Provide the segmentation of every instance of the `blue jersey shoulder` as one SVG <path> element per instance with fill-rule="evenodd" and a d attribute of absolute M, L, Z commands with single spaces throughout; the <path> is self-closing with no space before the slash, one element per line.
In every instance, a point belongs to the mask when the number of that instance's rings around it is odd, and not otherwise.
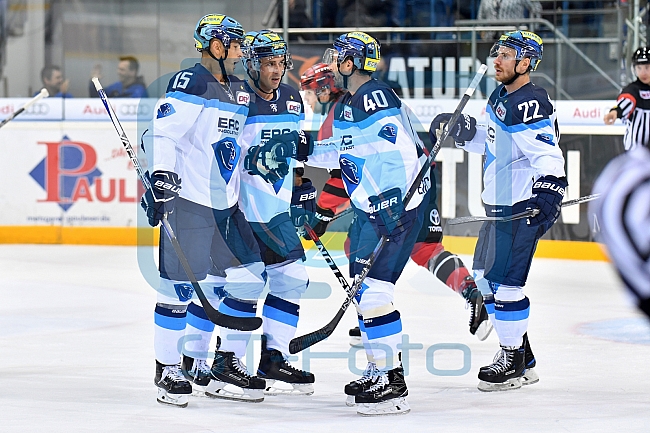
<path fill-rule="evenodd" d="M 267 100 L 261 97 L 251 88 L 247 81 L 245 86 L 251 95 L 251 102 L 249 112 L 249 117 L 285 114 L 294 115 L 299 117 L 304 114 L 304 108 L 301 96 L 297 90 L 290 86 L 282 83 L 276 93 L 277 97 L 271 100 Z"/>
<path fill-rule="evenodd" d="M 547 92 L 543 88 L 536 86 L 532 83 L 528 83 L 512 93 L 508 94 L 505 89 L 504 85 L 498 86 L 491 95 L 488 103 L 492 111 L 497 118 L 507 126 L 517 125 L 522 123 L 531 124 L 545 119 L 549 119 L 553 113 L 554 109 Z"/>
<path fill-rule="evenodd" d="M 363 84 L 354 94 L 346 93 L 335 107 L 335 119 L 343 121 L 354 121 L 358 122 L 385 110 L 400 109 L 402 102 L 388 85 L 383 82 L 373 79 Z"/>
<path fill-rule="evenodd" d="M 234 102 L 235 96 L 233 93 L 233 85 L 237 82 L 234 77 L 229 77 L 230 81 L 230 86 L 223 85 L 217 81 L 215 77 L 201 64 L 197 63 L 193 67 L 177 72 L 170 80 L 167 87 L 167 93 L 177 92 L 200 97 L 204 99 L 218 99 L 224 101 L 230 101 Z M 240 84 L 235 87 L 241 87 L 243 90 L 243 85 Z"/>

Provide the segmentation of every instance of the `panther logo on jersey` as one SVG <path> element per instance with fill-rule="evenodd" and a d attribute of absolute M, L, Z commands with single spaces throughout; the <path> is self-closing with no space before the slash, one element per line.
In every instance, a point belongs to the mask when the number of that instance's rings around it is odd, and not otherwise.
<path fill-rule="evenodd" d="M 241 149 L 234 139 L 226 138 L 212 144 L 212 145 L 221 175 L 227 184 L 230 180 L 234 169 L 239 159 Z"/>
<path fill-rule="evenodd" d="M 169 103 L 162 103 L 158 109 L 158 110 L 156 118 L 158 119 L 166 117 L 171 115 L 175 113 L 176 112 L 173 106 Z"/>
<path fill-rule="evenodd" d="M 342 178 L 346 185 L 349 195 L 351 195 L 361 181 L 364 162 L 363 160 L 349 155 L 342 155 L 339 159 L 339 164 L 341 168 Z"/>
<path fill-rule="evenodd" d="M 395 145 L 398 128 L 394 124 L 390 123 L 383 126 L 378 135 L 380 137 L 385 139 Z"/>
<path fill-rule="evenodd" d="M 194 287 L 190 284 L 184 283 L 174 284 L 175 291 L 180 301 L 183 302 L 187 301 L 192 298 L 194 291 Z"/>

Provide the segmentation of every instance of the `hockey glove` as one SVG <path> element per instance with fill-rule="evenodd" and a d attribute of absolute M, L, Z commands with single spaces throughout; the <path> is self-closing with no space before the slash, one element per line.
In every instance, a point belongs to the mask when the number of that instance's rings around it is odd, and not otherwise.
<path fill-rule="evenodd" d="M 267 182 L 272 184 L 285 177 L 289 172 L 289 166 L 286 160 L 284 161 L 276 161 L 271 152 L 269 152 L 265 145 L 261 146 L 251 146 L 249 149 L 247 154 L 244 159 L 244 168 L 252 175 L 258 175 L 264 179 Z"/>
<path fill-rule="evenodd" d="M 316 197 L 317 193 L 315 188 L 312 184 L 311 180 L 304 178 L 301 186 L 294 186 L 293 191 L 290 210 L 292 221 L 299 233 L 299 235 L 304 237 L 309 240 L 311 238 L 305 233 L 304 223 L 306 222 L 311 223 L 316 207 Z"/>
<path fill-rule="evenodd" d="M 549 228 L 559 218 L 561 209 L 561 204 L 564 197 L 566 188 L 568 185 L 566 177 L 558 178 L 552 175 L 548 175 L 540 178 L 534 182 L 532 189 L 532 195 L 527 204 L 527 210 L 539 209 L 539 213 L 528 219 L 528 225 L 533 226 L 537 226 L 543 224 L 548 224 Z"/>
<path fill-rule="evenodd" d="M 300 130 L 274 136 L 268 140 L 264 146 L 277 161 L 285 161 L 289 158 L 293 158 L 299 161 L 306 161 L 313 151 L 314 142 L 310 133 Z"/>
<path fill-rule="evenodd" d="M 313 228 L 315 233 L 320 237 L 326 232 L 328 224 L 331 222 L 335 215 L 334 210 L 322 208 L 316 204 L 316 211 L 314 215 L 314 224 Z"/>
<path fill-rule="evenodd" d="M 147 190 L 141 198 L 141 207 L 145 210 L 149 223 L 152 227 L 156 227 L 160 222 L 164 215 L 173 212 L 176 197 L 178 197 L 181 187 L 181 180 L 176 173 L 167 171 L 157 170 L 150 177 L 147 171 L 146 175 L 149 180 L 151 185 L 151 189 Z"/>
<path fill-rule="evenodd" d="M 371 213 L 371 222 L 374 216 L 374 222 L 379 233 L 385 236 L 398 235 L 408 229 L 412 222 L 408 215 L 404 211 L 404 207 L 402 201 L 402 194 L 400 188 L 393 188 L 377 196 L 373 196 L 369 197 Z"/>
<path fill-rule="evenodd" d="M 449 136 L 454 138 L 456 145 L 460 147 L 464 146 L 465 142 L 470 141 L 473 139 L 476 133 L 476 119 L 466 114 L 461 114 L 457 119 L 454 125 L 449 125 Z M 434 118 L 430 126 L 429 135 L 432 145 L 436 144 L 441 136 L 445 126 L 453 115 L 449 113 L 441 113 Z"/>

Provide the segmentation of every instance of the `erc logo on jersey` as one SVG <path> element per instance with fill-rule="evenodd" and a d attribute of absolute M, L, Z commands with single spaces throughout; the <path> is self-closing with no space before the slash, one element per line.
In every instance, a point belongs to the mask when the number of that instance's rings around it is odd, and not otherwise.
<path fill-rule="evenodd" d="M 356 158 L 350 155 L 344 154 L 339 159 L 339 163 L 341 168 L 342 178 L 346 185 L 349 195 L 353 195 L 352 194 L 361 181 L 364 162 L 362 159 Z"/>
<path fill-rule="evenodd" d="M 502 121 L 505 121 L 505 116 L 506 118 L 507 111 L 505 107 L 501 101 L 500 101 L 495 109 L 495 113 L 498 119 Z"/>
<path fill-rule="evenodd" d="M 236 100 L 237 104 L 248 106 L 249 106 L 250 98 L 250 94 L 246 92 L 239 91 L 237 92 L 236 93 Z"/>
<path fill-rule="evenodd" d="M 378 135 L 380 137 L 385 139 L 395 145 L 398 128 L 394 124 L 390 123 L 383 126 Z"/>
<path fill-rule="evenodd" d="M 230 138 L 226 138 L 212 144 L 212 145 L 220 172 L 223 179 L 228 183 L 232 176 L 233 171 L 236 166 L 240 156 L 241 149 L 234 139 Z"/>
<path fill-rule="evenodd" d="M 301 109 L 301 103 L 293 101 L 286 101 L 287 111 L 292 114 L 300 115 Z"/>
<path fill-rule="evenodd" d="M 168 103 L 162 103 L 158 109 L 156 118 L 158 119 L 166 117 L 176 113 L 176 112 L 172 104 Z"/>
<path fill-rule="evenodd" d="M 642 99 L 650 99 L 650 90 L 640 90 L 639 93 Z"/>

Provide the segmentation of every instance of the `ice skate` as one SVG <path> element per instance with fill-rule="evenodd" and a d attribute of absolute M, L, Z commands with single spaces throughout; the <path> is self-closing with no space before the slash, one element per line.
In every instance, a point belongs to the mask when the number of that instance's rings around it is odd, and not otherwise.
<path fill-rule="evenodd" d="M 204 393 L 209 397 L 248 402 L 260 402 L 264 400 L 264 390 L 266 385 L 265 380 L 249 374 L 245 367 L 233 352 L 220 351 L 218 342 L 214 361 L 211 368 L 211 380 Z"/>
<path fill-rule="evenodd" d="M 488 337 L 492 330 L 493 326 L 489 319 L 489 317 L 484 304 L 482 295 L 480 291 L 476 286 L 474 282 L 463 291 L 463 296 L 466 300 L 470 310 L 470 319 L 469 321 L 470 333 L 477 336 L 480 341 L 484 341 Z"/>
<path fill-rule="evenodd" d="M 404 371 L 401 366 L 387 372 L 378 372 L 376 381 L 365 391 L 355 396 L 355 400 L 357 407 L 357 413 L 362 416 L 402 415 L 410 412 L 410 407 L 405 399 L 408 394 L 408 390 L 404 380 Z"/>
<path fill-rule="evenodd" d="M 521 388 L 522 384 L 522 378 L 525 368 L 523 348 L 514 348 L 502 346 L 501 350 L 497 353 L 492 364 L 481 368 L 478 374 L 480 381 L 478 385 L 478 389 L 485 392 L 503 391 Z"/>
<path fill-rule="evenodd" d="M 345 387 L 344 391 L 347 396 L 346 403 L 347 406 L 355 406 L 355 396 L 367 390 L 376 382 L 379 373 L 374 362 L 368 362 L 366 369 L 363 373 L 362 377 L 347 384 Z"/>
<path fill-rule="evenodd" d="M 349 341 L 350 346 L 359 348 L 363 348 L 363 344 L 361 336 L 361 332 L 359 327 L 357 327 L 349 329 L 350 343 Z"/>
<path fill-rule="evenodd" d="M 533 353 L 526 332 L 523 337 L 524 356 L 526 369 L 524 374 L 522 377 L 522 385 L 530 385 L 539 382 L 539 377 L 533 368 L 536 366 L 536 361 Z"/>
<path fill-rule="evenodd" d="M 313 384 L 316 378 L 312 373 L 294 368 L 285 358 L 283 354 L 278 350 L 274 349 L 267 349 L 265 336 L 262 337 L 262 350 L 258 372 L 259 377 L 266 381 L 265 395 L 311 395 L 314 391 Z"/>
<path fill-rule="evenodd" d="M 162 404 L 166 404 L 179 407 L 188 407 L 188 395 L 192 393 L 192 387 L 190 382 L 185 379 L 180 370 L 180 365 L 163 365 L 156 360 L 156 373 L 154 382 L 158 389 L 157 401 Z"/>
<path fill-rule="evenodd" d="M 199 391 L 204 391 L 211 379 L 210 368 L 205 360 L 197 359 L 184 355 L 182 355 L 181 370 L 184 377 L 194 385 L 193 388 L 197 387 Z"/>

